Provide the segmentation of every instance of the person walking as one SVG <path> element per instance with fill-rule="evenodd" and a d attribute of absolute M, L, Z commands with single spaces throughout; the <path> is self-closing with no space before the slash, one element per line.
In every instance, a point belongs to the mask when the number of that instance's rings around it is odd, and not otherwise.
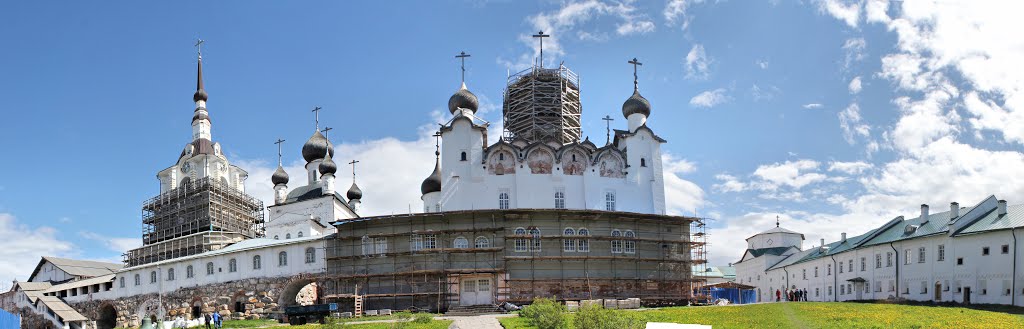
<path fill-rule="evenodd" d="M 807 301 L 807 292 L 806 287 L 803 291 L 803 301 Z"/>
<path fill-rule="evenodd" d="M 781 291 L 778 289 L 777 288 L 775 295 L 776 293 L 776 302 L 780 302 L 781 296 Z"/>
<path fill-rule="evenodd" d="M 215 312 L 214 314 L 213 312 L 213 319 L 214 325 L 216 329 L 220 329 L 222 325 L 222 318 L 219 312 Z"/>
<path fill-rule="evenodd" d="M 210 313 L 206 313 L 204 316 L 204 323 L 206 327 L 206 329 L 212 329 L 211 319 L 211 315 Z"/>

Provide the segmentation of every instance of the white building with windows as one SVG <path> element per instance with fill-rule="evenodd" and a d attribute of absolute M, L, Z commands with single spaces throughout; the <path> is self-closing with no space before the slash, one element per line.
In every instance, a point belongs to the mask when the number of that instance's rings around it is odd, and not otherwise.
<path fill-rule="evenodd" d="M 898 298 L 906 300 L 1011 305 L 1024 306 L 1024 216 L 1024 205 L 1008 206 L 1006 202 L 991 196 L 971 207 L 961 207 L 955 202 L 951 203 L 949 211 L 931 214 L 929 205 L 922 205 L 920 215 L 910 219 L 899 216 L 878 227 L 860 235 L 849 237 L 844 232 L 838 241 L 826 243 L 823 238 L 817 246 L 803 249 L 803 234 L 776 227 L 748 238 L 748 248 L 736 266 L 737 282 L 757 287 L 759 301 L 775 301 L 777 290 L 784 300 L 787 290 L 806 290 L 809 301 L 838 301 Z"/>

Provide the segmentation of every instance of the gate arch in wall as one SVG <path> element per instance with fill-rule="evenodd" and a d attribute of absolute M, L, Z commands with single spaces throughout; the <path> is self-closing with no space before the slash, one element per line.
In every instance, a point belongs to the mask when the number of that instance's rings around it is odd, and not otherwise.
<path fill-rule="evenodd" d="M 116 308 L 113 304 L 109 303 L 103 303 L 98 310 L 98 318 L 96 324 L 98 329 L 111 329 L 119 327 L 118 322 L 117 324 L 118 314 Z"/>
<path fill-rule="evenodd" d="M 136 318 L 139 323 L 132 323 L 128 325 L 136 326 L 141 325 L 142 318 L 149 318 L 155 322 L 156 321 L 165 319 L 166 310 L 165 306 L 161 304 L 160 300 L 156 298 L 152 298 L 140 303 L 139 304 L 136 310 Z"/>
<path fill-rule="evenodd" d="M 280 309 L 282 310 L 286 307 L 300 304 L 297 300 L 300 296 L 301 293 L 305 299 L 312 302 L 301 304 L 315 304 L 319 299 L 318 293 L 319 293 L 318 281 L 316 278 L 308 277 L 304 278 L 298 277 L 285 284 L 278 298 L 278 304 Z"/>

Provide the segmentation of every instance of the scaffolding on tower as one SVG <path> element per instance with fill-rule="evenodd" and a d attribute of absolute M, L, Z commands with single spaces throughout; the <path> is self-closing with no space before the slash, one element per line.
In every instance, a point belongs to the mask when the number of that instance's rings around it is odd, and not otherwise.
<path fill-rule="evenodd" d="M 709 295 L 704 292 L 701 288 L 707 285 L 707 274 L 708 266 L 707 261 L 708 257 L 707 242 L 707 224 L 710 218 L 698 218 L 690 223 L 691 243 L 691 254 L 693 278 L 691 290 L 695 299 L 698 304 L 709 304 L 711 301 Z"/>
<path fill-rule="evenodd" d="M 563 65 L 553 69 L 547 69 L 537 65 L 511 75 L 507 79 L 507 86 L 504 91 L 503 114 L 505 131 L 503 137 L 508 140 L 520 138 L 533 142 L 553 140 L 563 144 L 579 141 L 581 137 L 580 77 Z"/>

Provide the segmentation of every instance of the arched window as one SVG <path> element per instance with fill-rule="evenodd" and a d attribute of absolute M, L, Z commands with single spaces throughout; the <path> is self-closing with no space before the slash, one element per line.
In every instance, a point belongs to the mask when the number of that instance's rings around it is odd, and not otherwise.
<path fill-rule="evenodd" d="M 234 258 L 233 258 L 229 260 L 229 272 L 233 273 L 237 271 L 237 260 Z"/>
<path fill-rule="evenodd" d="M 527 244 L 526 239 L 521 236 L 526 236 L 526 230 L 521 227 L 515 229 L 514 233 L 517 237 L 514 242 L 514 252 L 527 252 Z"/>
<path fill-rule="evenodd" d="M 621 234 L 622 235 L 620 231 L 616 229 L 611 232 L 611 236 L 613 239 L 611 242 L 611 253 L 622 253 L 623 249 L 623 243 L 621 239 Z"/>
<path fill-rule="evenodd" d="M 305 249 L 305 263 L 309 264 L 310 263 L 314 263 L 316 259 L 315 258 L 315 250 L 313 247 L 309 247 Z"/>
<path fill-rule="evenodd" d="M 261 256 L 257 255 L 256 254 L 253 258 L 253 269 L 256 270 L 261 269 Z"/>
<path fill-rule="evenodd" d="M 151 271 L 151 273 L 150 278 L 151 276 L 150 282 L 152 283 L 156 283 L 157 281 L 157 272 L 155 271 Z"/>
<path fill-rule="evenodd" d="M 369 237 L 364 235 L 361 239 L 361 243 L 362 255 L 365 256 L 369 256 L 373 254 L 373 246 L 372 241 Z"/>
<path fill-rule="evenodd" d="M 585 228 L 579 228 L 577 232 L 577 236 L 584 237 L 577 239 L 577 252 L 589 252 L 589 230 Z"/>
<path fill-rule="evenodd" d="M 279 236 L 277 235 L 275 235 L 274 238 L 274 240 L 279 240 Z"/>
<path fill-rule="evenodd" d="M 480 236 L 475 239 L 475 248 L 489 248 L 490 246 L 490 240 L 484 236 Z"/>
<path fill-rule="evenodd" d="M 467 153 L 463 151 L 462 153 L 461 151 L 460 161 L 467 161 Z"/>
<path fill-rule="evenodd" d="M 504 160 L 504 153 L 500 153 L 499 151 L 499 160 Z"/>
<path fill-rule="evenodd" d="M 505 191 L 501 191 L 500 193 L 499 191 L 499 199 L 498 197 L 499 205 L 499 209 L 509 209 L 510 205 L 510 199 L 509 192 Z"/>
<path fill-rule="evenodd" d="M 194 270 L 192 265 L 188 265 L 186 268 L 186 278 L 193 278 L 194 276 Z"/>
<path fill-rule="evenodd" d="M 624 236 L 628 240 L 625 240 L 625 248 L 624 252 L 628 254 L 632 254 L 636 252 L 636 248 L 635 233 L 630 230 L 626 230 Z"/>
<path fill-rule="evenodd" d="M 171 281 L 175 280 L 175 273 L 173 268 L 169 268 L 167 272 L 167 281 Z"/>
<path fill-rule="evenodd" d="M 303 237 L 303 233 L 304 232 L 300 231 L 298 232 L 297 233 L 297 238 L 301 238 Z"/>
<path fill-rule="evenodd" d="M 286 266 L 287 264 L 287 252 L 283 251 L 281 251 L 278 256 L 279 260 L 279 266 Z"/>
<path fill-rule="evenodd" d="M 206 265 L 207 275 L 213 275 L 214 273 L 214 265 L 212 262 L 208 262 Z"/>
<path fill-rule="evenodd" d="M 141 284 L 140 275 L 141 274 L 135 274 L 134 277 L 134 284 L 135 286 L 139 286 Z"/>
<path fill-rule="evenodd" d="M 565 228 L 563 231 L 563 252 L 576 252 L 576 239 L 574 239 L 575 234 L 575 230 L 571 228 Z"/>
<path fill-rule="evenodd" d="M 119 287 L 121 288 L 125 288 L 125 281 L 124 277 L 120 277 L 119 280 Z"/>
<path fill-rule="evenodd" d="M 460 236 L 453 240 L 453 248 L 461 249 L 468 248 L 469 248 L 468 241 L 465 237 Z"/>
<path fill-rule="evenodd" d="M 532 228 L 530 231 L 531 239 L 532 243 L 531 244 L 531 251 L 537 252 L 541 251 L 541 233 L 539 229 L 537 228 Z"/>
<path fill-rule="evenodd" d="M 645 158 L 641 158 L 640 161 L 640 166 L 642 167 L 646 167 L 646 162 Z"/>
<path fill-rule="evenodd" d="M 285 237 L 285 239 L 291 239 L 291 234 L 289 233 L 287 233 Z"/>

